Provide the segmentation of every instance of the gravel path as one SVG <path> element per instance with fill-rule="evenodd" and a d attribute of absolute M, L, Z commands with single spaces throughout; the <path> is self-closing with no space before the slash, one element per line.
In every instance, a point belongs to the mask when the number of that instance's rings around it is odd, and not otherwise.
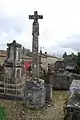
<path fill-rule="evenodd" d="M 35 110 L 31 109 L 31 110 L 25 108 L 23 104 L 23 102 L 16 101 L 6 100 L 0 100 L 0 104 L 6 108 L 7 116 L 6 120 L 63 120 L 64 117 L 63 108 L 65 100 L 68 96 L 67 97 L 67 92 L 65 91 L 54 91 L 53 93 L 53 97 L 52 106 L 45 109 L 45 108 L 39 110 Z"/>

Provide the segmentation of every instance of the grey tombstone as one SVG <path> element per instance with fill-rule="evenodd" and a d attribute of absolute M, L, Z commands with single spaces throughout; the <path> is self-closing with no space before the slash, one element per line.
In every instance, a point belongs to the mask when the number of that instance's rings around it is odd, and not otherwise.
<path fill-rule="evenodd" d="M 80 80 L 76 80 L 74 79 L 71 84 L 69 90 L 70 93 L 74 92 L 77 91 L 75 92 L 80 92 Z"/>
<path fill-rule="evenodd" d="M 11 77 L 15 78 L 19 77 L 17 78 L 21 77 L 21 73 L 22 65 L 20 59 L 20 51 L 21 45 L 15 42 L 17 41 L 13 40 L 13 42 L 6 45 L 8 46 L 7 51 L 7 58 L 4 62 L 5 74 L 6 72 L 8 76 L 8 74 L 12 76 Z"/>
<path fill-rule="evenodd" d="M 43 107 L 45 104 L 45 91 L 44 80 L 41 80 L 39 77 L 39 56 L 38 51 L 39 45 L 38 41 L 39 31 L 39 26 L 38 19 L 42 19 L 43 17 L 42 15 L 38 15 L 38 12 L 36 11 L 34 11 L 34 15 L 29 15 L 29 19 L 34 19 L 33 25 L 33 29 L 32 33 L 33 37 L 32 46 L 32 54 L 33 52 L 32 57 L 32 80 L 30 81 L 26 81 L 24 92 L 24 96 L 26 104 L 27 107 L 30 108 L 34 108 Z"/>
<path fill-rule="evenodd" d="M 17 41 L 13 40 L 13 42 L 6 45 L 8 46 L 7 50 L 7 57 L 5 61 L 4 60 L 4 65 L 5 75 L 4 80 L 6 85 L 5 86 L 6 92 L 4 93 L 12 95 L 13 94 L 18 95 L 22 95 L 23 97 L 23 82 L 24 82 L 22 73 L 23 67 L 22 62 L 20 60 L 20 51 L 21 45 L 15 42 Z M 11 87 L 13 84 L 14 88 L 13 86 L 14 90 L 13 92 L 12 89 L 13 91 L 12 87 L 10 90 L 9 85 L 10 83 Z"/>
<path fill-rule="evenodd" d="M 67 104 L 64 110 L 65 110 L 65 115 L 64 120 L 80 120 L 80 80 L 73 80 L 70 87 L 69 91 L 70 93 Z"/>
<path fill-rule="evenodd" d="M 64 115 L 65 113 L 64 118 L 64 120 L 80 120 L 80 92 L 75 92 L 77 91 L 71 93 L 69 98 L 68 101 L 68 102 L 64 110 Z"/>

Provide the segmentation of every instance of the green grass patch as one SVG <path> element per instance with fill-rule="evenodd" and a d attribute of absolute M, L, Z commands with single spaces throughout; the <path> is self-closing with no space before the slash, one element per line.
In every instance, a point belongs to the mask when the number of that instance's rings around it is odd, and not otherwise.
<path fill-rule="evenodd" d="M 0 106 L 0 120 L 5 120 L 6 115 L 6 111 L 4 107 Z"/>

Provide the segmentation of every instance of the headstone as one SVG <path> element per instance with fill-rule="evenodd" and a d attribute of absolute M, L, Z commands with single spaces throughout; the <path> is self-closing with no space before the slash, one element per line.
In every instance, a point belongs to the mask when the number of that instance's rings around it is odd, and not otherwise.
<path fill-rule="evenodd" d="M 69 96 L 67 104 L 64 110 L 65 111 L 65 115 L 64 119 L 67 120 L 80 120 L 80 80 L 73 80 L 70 87 L 69 92 L 70 92 L 70 96 Z"/>
<path fill-rule="evenodd" d="M 25 94 L 24 99 L 25 97 L 26 106 L 29 108 L 34 108 L 43 107 L 45 104 L 45 91 L 44 80 L 41 80 L 39 77 L 39 56 L 38 52 L 39 46 L 38 40 L 39 32 L 39 26 L 38 19 L 42 19 L 43 17 L 42 15 L 38 15 L 38 12 L 36 11 L 34 11 L 34 15 L 29 15 L 29 19 L 34 19 L 33 25 L 33 29 L 32 33 L 33 37 L 32 46 L 32 54 L 33 52 L 32 59 L 32 79 L 31 81 L 27 81 L 25 85 L 24 96 Z"/>
<path fill-rule="evenodd" d="M 64 61 L 56 61 L 54 69 L 56 71 L 64 71 L 66 67 L 66 65 Z"/>
<path fill-rule="evenodd" d="M 68 100 L 68 102 L 64 110 L 65 114 L 64 115 L 64 120 L 80 120 L 80 92 L 75 92 L 77 91 L 73 92 L 72 92 Z"/>
<path fill-rule="evenodd" d="M 74 92 L 77 91 L 75 92 L 80 92 L 80 80 L 74 80 L 72 81 L 69 91 L 70 89 L 70 93 Z"/>
<path fill-rule="evenodd" d="M 11 75 L 13 78 L 17 78 L 17 76 L 20 77 L 21 76 L 21 69 L 22 69 L 21 61 L 20 61 L 20 48 L 21 48 L 21 45 L 19 44 L 17 44 L 15 40 L 13 41 L 13 43 L 9 43 L 9 44 L 7 44 L 8 48 L 7 48 L 7 59 L 4 61 L 4 68 L 5 68 L 5 72 L 8 75 L 8 74 Z M 20 74 L 19 76 L 18 76 L 18 73 Z M 19 72 L 18 72 L 19 71 Z"/>
<path fill-rule="evenodd" d="M 5 94 L 7 94 L 14 95 L 12 94 L 17 95 L 23 95 L 23 83 L 24 79 L 23 81 L 22 71 L 23 67 L 21 62 L 20 59 L 20 51 L 21 45 L 17 43 L 16 43 L 15 39 L 12 43 L 7 44 L 8 48 L 7 49 L 7 58 L 4 62 L 4 66 L 5 74 L 4 80 L 5 86 L 4 84 Z"/>

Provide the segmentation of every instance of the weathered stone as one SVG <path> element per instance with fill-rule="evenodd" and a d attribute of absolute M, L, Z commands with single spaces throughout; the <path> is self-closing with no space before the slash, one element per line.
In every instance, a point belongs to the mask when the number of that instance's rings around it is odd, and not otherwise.
<path fill-rule="evenodd" d="M 50 83 L 54 89 L 62 89 L 69 90 L 70 85 L 72 82 L 73 78 L 73 74 L 69 72 L 65 71 L 63 72 L 58 72 L 54 73 L 51 75 L 49 75 L 49 79 Z"/>
<path fill-rule="evenodd" d="M 23 70 L 22 64 L 20 60 L 20 51 L 21 45 L 16 43 L 15 39 L 12 43 L 6 45 L 8 46 L 7 53 L 7 58 L 4 63 L 4 77 L 3 82 L 2 84 L 0 80 L 0 82 L 2 85 L 0 86 L 1 88 L 0 90 L 3 89 L 3 91 L 5 94 L 5 95 L 9 94 L 7 95 L 15 95 L 22 96 L 23 94 L 23 84 L 24 78 L 23 80 L 22 68 Z"/>
<path fill-rule="evenodd" d="M 7 51 L 8 49 L 7 53 L 8 51 L 7 58 L 4 62 L 4 65 L 5 73 L 10 76 L 11 74 L 11 77 L 18 78 L 16 77 L 21 77 L 22 63 L 21 65 L 20 56 L 20 51 L 21 45 L 16 43 L 15 39 L 13 42 L 14 43 L 7 44 L 8 47 Z"/>
<path fill-rule="evenodd" d="M 33 80 L 36 78 L 40 79 L 39 78 L 39 56 L 38 52 L 39 46 L 38 40 L 39 32 L 39 26 L 38 19 L 43 19 L 43 16 L 42 15 L 38 15 L 38 12 L 36 11 L 34 11 L 34 15 L 29 15 L 29 19 L 34 19 L 33 25 L 33 29 L 32 33 L 33 37 L 32 48 L 32 54 L 33 52 L 32 59 L 32 74 Z"/>
<path fill-rule="evenodd" d="M 54 69 L 56 71 L 64 71 L 66 67 L 66 65 L 64 61 L 56 61 Z"/>
<path fill-rule="evenodd" d="M 24 96 L 26 104 L 26 107 L 31 108 L 36 108 L 43 107 L 45 104 L 45 95 L 46 93 L 45 92 L 44 81 L 40 79 L 37 81 L 39 82 L 35 81 L 26 81 L 24 92 Z"/>
<path fill-rule="evenodd" d="M 51 103 L 52 101 L 52 85 L 50 84 L 45 84 L 46 92 L 46 103 Z"/>
<path fill-rule="evenodd" d="M 64 112 L 65 110 L 65 115 L 64 120 L 80 120 L 80 93 L 75 91 L 76 92 L 72 92 L 68 100 L 67 107 L 66 105 Z"/>
<path fill-rule="evenodd" d="M 74 80 L 72 81 L 69 91 L 70 89 L 70 93 L 74 92 L 77 91 L 75 92 L 80 92 L 80 80 Z"/>
<path fill-rule="evenodd" d="M 39 79 L 39 58 L 38 49 L 39 47 L 38 42 L 39 30 L 39 26 L 38 19 L 42 19 L 44 17 L 40 15 L 39 16 L 37 11 L 36 11 L 35 10 L 34 15 L 29 15 L 29 19 L 34 19 L 33 25 L 33 29 L 32 33 L 33 37 L 32 48 L 32 54 L 33 52 L 32 57 L 32 80 L 27 82 L 26 83 L 24 93 L 25 97 L 24 95 L 26 106 L 30 108 L 34 108 L 43 107 L 45 104 L 45 91 L 44 80 Z"/>

